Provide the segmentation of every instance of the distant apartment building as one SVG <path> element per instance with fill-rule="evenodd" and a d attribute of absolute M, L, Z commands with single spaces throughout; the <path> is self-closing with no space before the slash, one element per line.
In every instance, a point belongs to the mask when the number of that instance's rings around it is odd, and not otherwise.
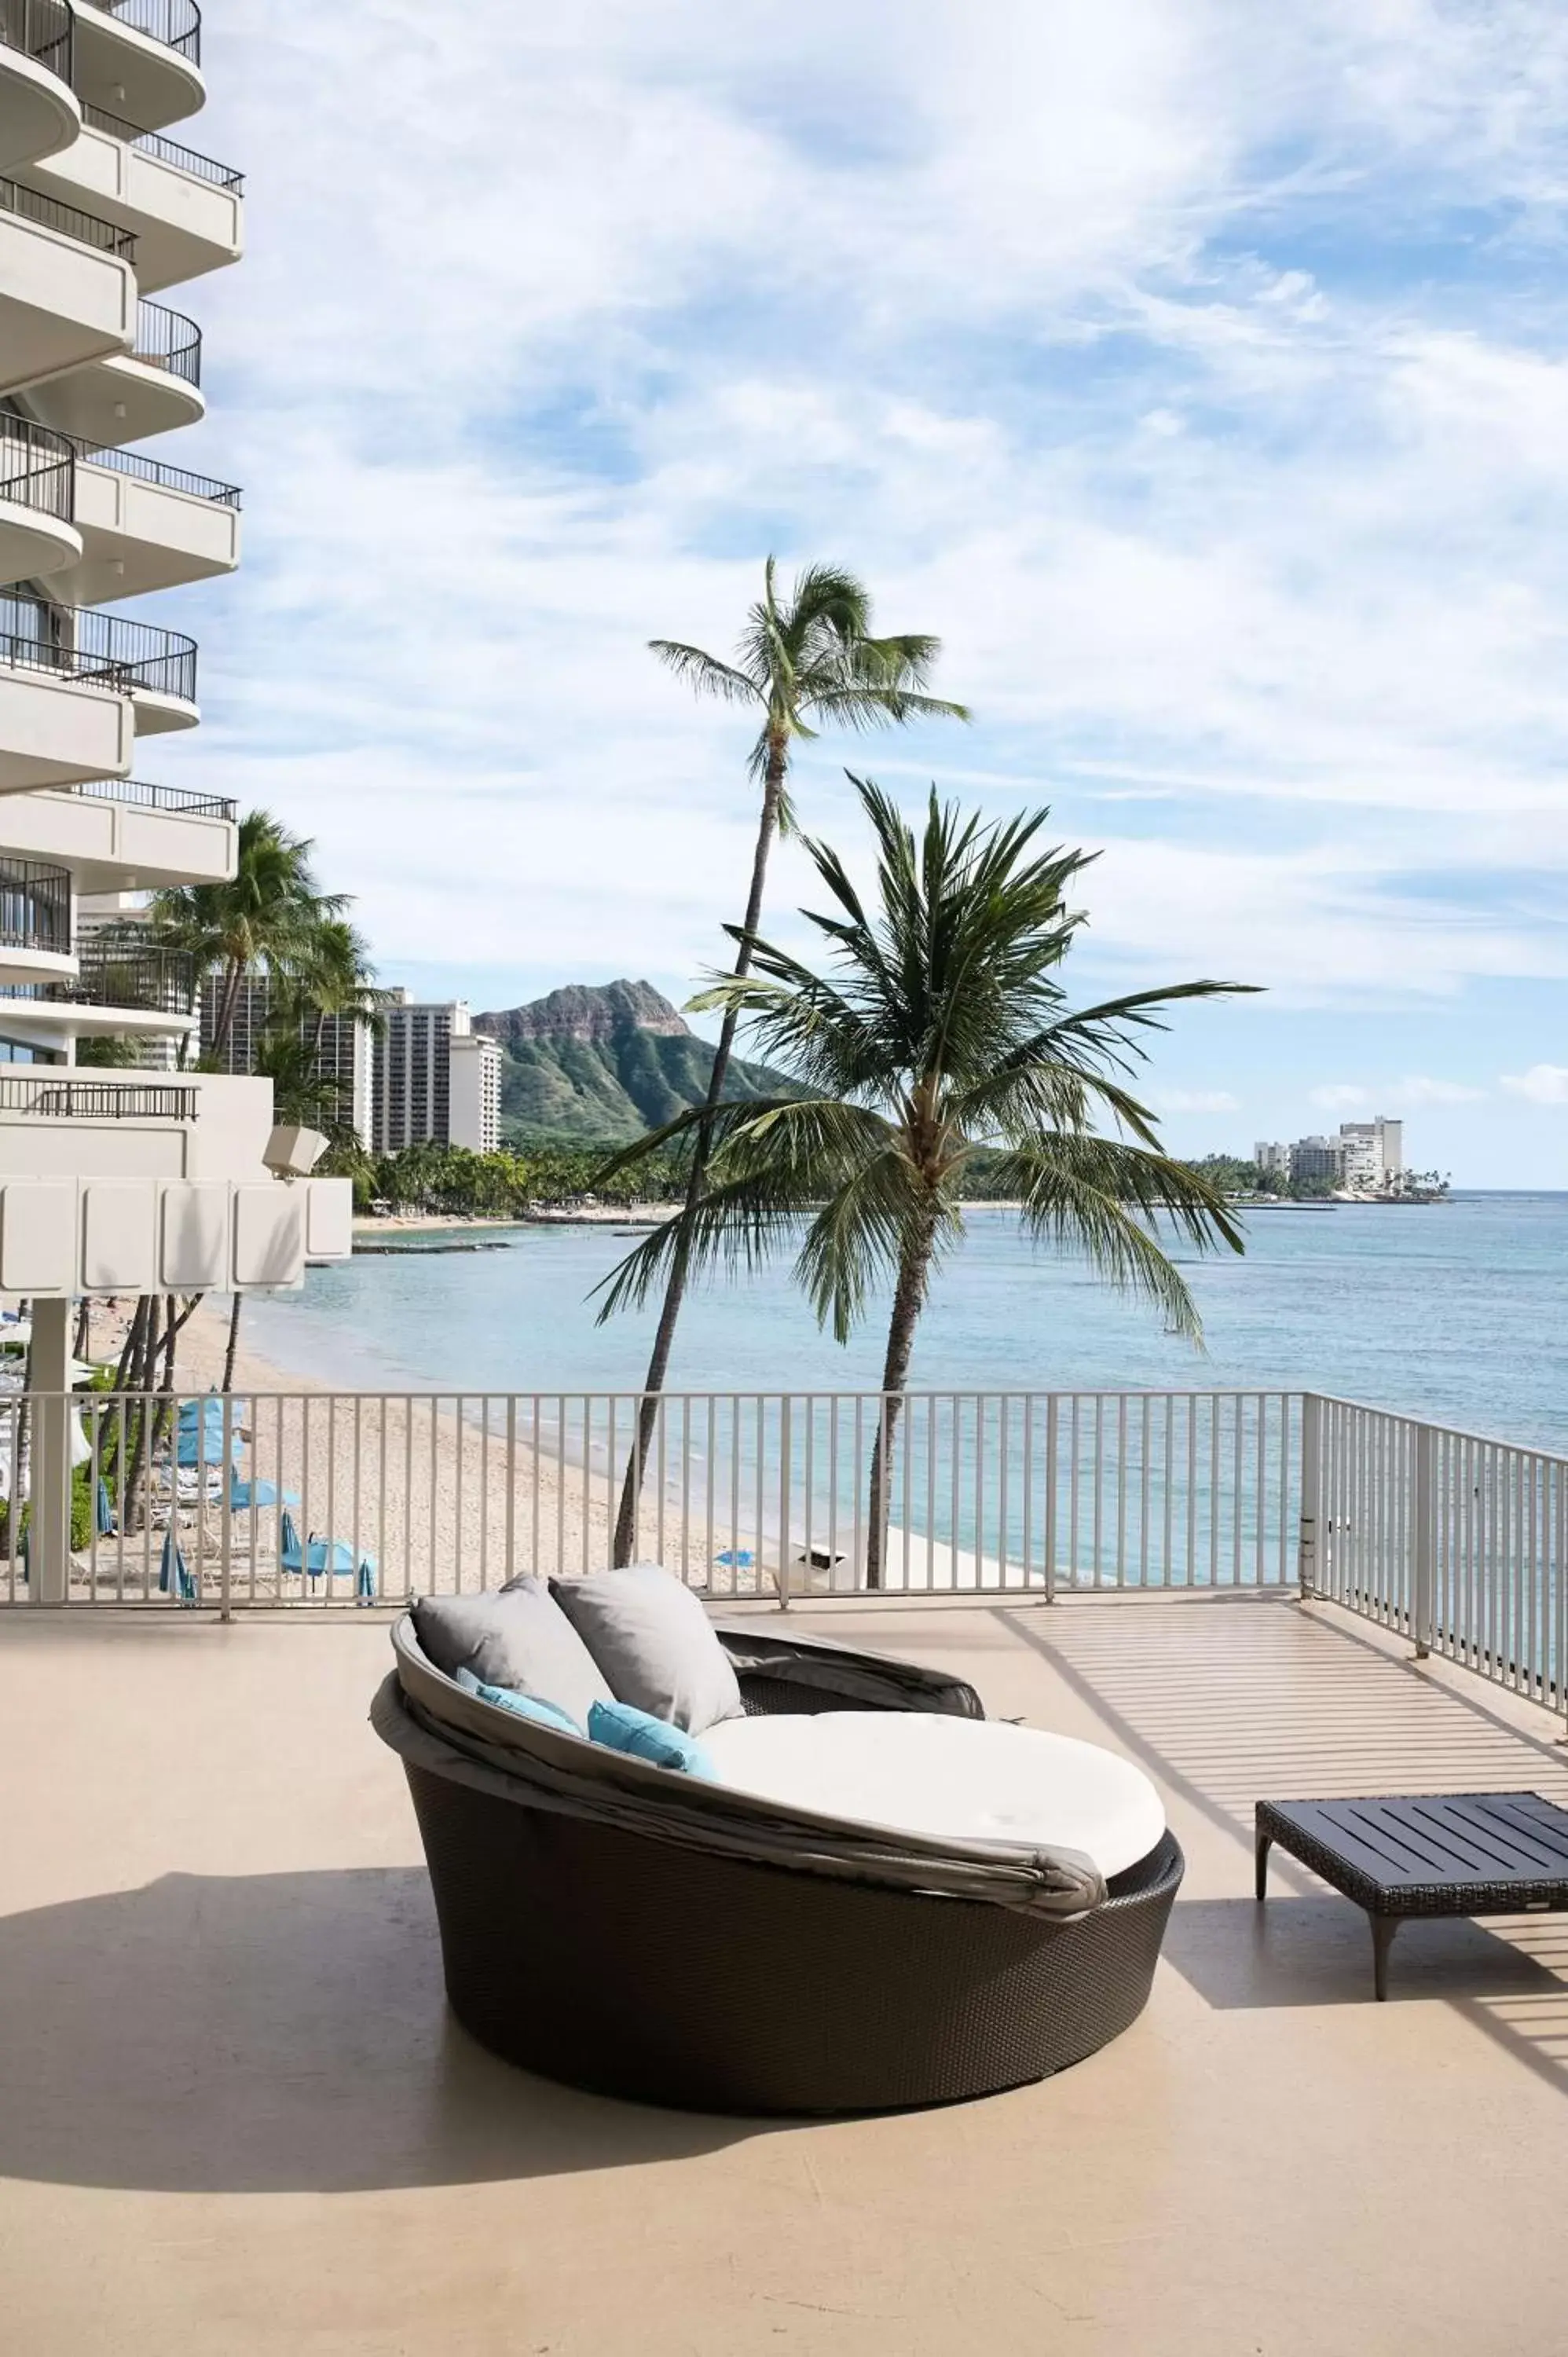
<path fill-rule="evenodd" d="M 1308 1135 L 1291 1143 L 1260 1141 L 1254 1146 L 1254 1161 L 1264 1173 L 1299 1182 L 1316 1182 L 1369 1189 L 1381 1189 L 1399 1178 L 1403 1169 L 1402 1122 L 1380 1115 L 1369 1123 L 1342 1123 L 1337 1135 Z"/>
<path fill-rule="evenodd" d="M 373 1044 L 373 1082 L 371 1144 L 383 1154 L 424 1142 L 447 1143 L 493 1153 L 499 1144 L 500 1050 L 498 1043 L 473 1031 L 470 1009 L 465 1001 L 419 1002 L 403 990 L 388 994 L 382 1028 Z"/>
<path fill-rule="evenodd" d="M 342 1119 L 364 1146 L 371 1139 L 374 1074 L 373 1041 L 367 1026 L 330 1015 L 318 1024 L 315 1014 L 299 1017 L 301 1037 L 317 1038 L 316 1070 L 318 1078 L 336 1091 Z M 218 1068 L 236 1075 L 254 1071 L 256 1053 L 277 1005 L 277 985 L 266 973 L 252 973 L 241 977 L 225 1045 Z M 203 1060 L 211 1068 L 225 988 L 221 974 L 212 974 L 203 983 L 200 1006 L 200 1044 Z"/>

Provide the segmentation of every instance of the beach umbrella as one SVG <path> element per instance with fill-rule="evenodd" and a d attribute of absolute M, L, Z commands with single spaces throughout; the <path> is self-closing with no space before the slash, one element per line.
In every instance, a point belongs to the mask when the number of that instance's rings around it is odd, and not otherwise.
<path fill-rule="evenodd" d="M 357 1587 L 357 1601 L 361 1604 L 374 1603 L 376 1595 L 374 1565 L 368 1557 L 361 1559 L 359 1566 Z"/>
<path fill-rule="evenodd" d="M 281 1503 L 286 1507 L 300 1504 L 300 1494 L 287 1489 L 281 1490 L 273 1482 L 264 1479 L 248 1481 L 236 1478 L 231 1482 L 229 1496 L 230 1505 L 235 1509 L 273 1507 Z"/>
<path fill-rule="evenodd" d="M 101 1536 L 112 1534 L 114 1526 L 111 1501 L 106 1481 L 101 1476 L 96 1486 L 95 1517 L 97 1533 Z"/>
<path fill-rule="evenodd" d="M 752 1567 L 755 1562 L 754 1552 L 748 1549 L 725 1550 L 719 1553 L 714 1559 L 719 1566 L 729 1567 Z"/>
<path fill-rule="evenodd" d="M 303 1569 L 303 1555 L 298 1531 L 291 1514 L 285 1506 L 279 1516 L 278 1534 L 280 1560 L 285 1569 Z"/>
<path fill-rule="evenodd" d="M 196 1585 L 172 1525 L 166 1534 L 160 1566 L 159 1587 L 162 1592 L 175 1594 L 181 1604 L 194 1603 L 198 1598 Z"/>

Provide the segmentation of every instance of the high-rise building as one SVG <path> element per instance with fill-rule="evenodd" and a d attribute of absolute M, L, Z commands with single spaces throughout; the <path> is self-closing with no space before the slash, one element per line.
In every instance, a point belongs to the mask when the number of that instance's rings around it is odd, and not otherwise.
<path fill-rule="evenodd" d="M 371 1143 L 374 1053 L 371 1027 L 340 1017 L 305 1015 L 297 1018 L 301 1036 L 313 1043 L 316 1076 L 337 1099 L 341 1121 L 365 1146 Z M 254 1071 L 256 1053 L 278 1005 L 278 991 L 272 978 L 263 972 L 243 975 L 236 987 L 221 1061 L 222 1069 L 239 1075 Z M 224 977 L 214 974 L 203 983 L 199 1006 L 201 1053 L 207 1061 L 213 1060 L 225 986 Z"/>
<path fill-rule="evenodd" d="M 375 1040 L 371 1135 L 374 1149 L 384 1154 L 425 1142 L 458 1144 L 481 1152 L 494 1152 L 499 1143 L 500 1052 L 498 1043 L 473 1031 L 470 1010 L 466 1001 L 418 1002 L 405 991 L 392 991 L 385 1001 L 383 1023 Z"/>
<path fill-rule="evenodd" d="M 272 1171 L 288 1158 L 263 1080 L 105 1068 L 74 1078 L 80 1043 L 104 1037 L 177 1044 L 198 1028 L 194 975 L 188 959 L 78 928 L 81 899 L 222 879 L 235 872 L 235 811 L 223 798 L 133 779 L 150 746 L 198 725 L 198 647 L 142 611 L 151 595 L 228 574 L 239 560 L 240 492 L 144 448 L 203 417 L 201 329 L 163 299 L 170 288 L 237 261 L 242 245 L 242 177 L 168 135 L 205 102 L 196 0 L 160 0 L 156 8 L 0 0 L 0 1295 L 32 1301 L 34 1383 L 42 1395 L 67 1391 L 70 1302 L 81 1295 L 269 1289 L 300 1283 L 306 1257 L 338 1257 L 350 1248 L 349 1185 Z M 70 1416 L 43 1400 L 32 1446 L 31 1595 L 61 1601 L 70 1581 Z"/>
<path fill-rule="evenodd" d="M 1343 1124 L 1339 1134 L 1344 1147 L 1346 1184 L 1377 1189 L 1401 1175 L 1403 1169 L 1402 1122 L 1380 1115 L 1370 1122 Z"/>

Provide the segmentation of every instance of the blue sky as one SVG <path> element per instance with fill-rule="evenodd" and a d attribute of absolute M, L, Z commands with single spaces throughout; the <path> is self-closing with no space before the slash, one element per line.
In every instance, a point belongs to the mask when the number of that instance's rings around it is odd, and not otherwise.
<path fill-rule="evenodd" d="M 684 997 L 742 896 L 752 816 L 742 722 L 688 702 L 643 651 L 655 633 L 728 648 L 765 555 L 838 558 L 868 579 L 884 625 L 942 635 L 941 687 L 974 705 L 977 724 L 809 751 L 796 795 L 814 832 L 851 832 L 843 759 L 916 796 L 929 779 L 998 813 L 1048 801 L 1060 836 L 1097 846 L 1080 990 L 1215 974 L 1266 985 L 1265 998 L 1183 1013 L 1147 1079 L 1179 1151 L 1297 1133 L 1365 1111 L 1403 1112 L 1412 1157 L 1471 1183 L 1567 1185 L 1568 312 L 1563 288 L 1568 17 L 1542 0 L 1313 0 L 1266 13 L 1235 0 L 908 0 L 894 22 L 881 6 L 585 0 L 556 13 L 471 0 L 460 27 L 408 0 L 349 0 L 313 11 L 226 0 L 209 22 L 212 104 L 193 138 L 251 174 L 247 263 L 178 296 L 206 325 L 210 422 L 175 456 L 246 486 L 246 564 L 240 578 L 158 606 L 201 638 L 207 726 L 158 769 L 265 804 L 317 838 L 325 877 L 352 893 L 386 977 L 494 1005 L 625 972 Z M 801 875 L 786 855 L 772 885 L 771 928 L 788 935 Z"/>

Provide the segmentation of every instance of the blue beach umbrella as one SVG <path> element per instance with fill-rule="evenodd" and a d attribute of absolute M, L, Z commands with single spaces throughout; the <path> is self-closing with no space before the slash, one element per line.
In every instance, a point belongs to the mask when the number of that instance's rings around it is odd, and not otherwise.
<path fill-rule="evenodd" d="M 278 1535 L 281 1565 L 286 1570 L 303 1570 L 303 1555 L 298 1530 L 285 1505 L 279 1518 Z"/>
<path fill-rule="evenodd" d="M 267 1508 L 282 1503 L 285 1508 L 301 1502 L 299 1493 L 287 1489 L 281 1490 L 273 1482 L 264 1479 L 249 1481 L 235 1478 L 231 1480 L 228 1501 L 233 1509 Z"/>
<path fill-rule="evenodd" d="M 101 1536 L 112 1534 L 114 1527 L 111 1500 L 106 1481 L 101 1476 L 96 1484 L 95 1519 L 97 1534 Z"/>
<path fill-rule="evenodd" d="M 194 1603 L 198 1598 L 195 1582 L 171 1526 L 166 1534 L 160 1566 L 159 1587 L 163 1592 L 175 1594 L 181 1604 Z"/>

